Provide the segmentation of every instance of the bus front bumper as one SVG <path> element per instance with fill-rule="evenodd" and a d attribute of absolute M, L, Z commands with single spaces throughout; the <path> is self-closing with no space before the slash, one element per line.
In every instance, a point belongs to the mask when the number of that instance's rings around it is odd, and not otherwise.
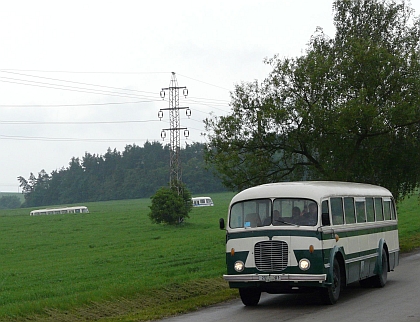
<path fill-rule="evenodd" d="M 223 275 L 224 279 L 229 282 L 318 282 L 320 283 L 325 282 L 327 277 L 326 274 L 316 274 L 318 275 L 312 274 L 244 274 L 240 275 Z"/>

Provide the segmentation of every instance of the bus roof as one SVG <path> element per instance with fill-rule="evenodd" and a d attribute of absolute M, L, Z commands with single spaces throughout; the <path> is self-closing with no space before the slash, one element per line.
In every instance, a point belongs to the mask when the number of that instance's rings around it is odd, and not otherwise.
<path fill-rule="evenodd" d="M 69 207 L 53 208 L 37 209 L 33 210 L 29 213 L 33 214 L 31 213 L 51 212 L 54 211 L 69 210 L 84 209 L 88 210 L 89 209 L 85 206 L 71 206 Z"/>
<path fill-rule="evenodd" d="M 301 181 L 299 182 L 284 182 L 260 185 L 246 189 L 234 196 L 231 202 L 231 204 L 244 200 L 264 198 L 306 198 L 318 201 L 325 197 L 338 196 L 386 196 L 392 197 L 391 192 L 385 188 L 379 186 L 368 184 L 348 182 L 328 181 Z"/>

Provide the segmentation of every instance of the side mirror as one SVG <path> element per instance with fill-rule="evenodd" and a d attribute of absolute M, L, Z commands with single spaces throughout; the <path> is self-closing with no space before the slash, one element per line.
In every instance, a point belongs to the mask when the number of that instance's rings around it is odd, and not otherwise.
<path fill-rule="evenodd" d="M 220 218 L 219 221 L 219 227 L 221 230 L 225 229 L 225 223 L 223 218 Z"/>
<path fill-rule="evenodd" d="M 321 216 L 322 222 L 322 226 L 330 226 L 330 222 L 329 213 L 322 213 L 322 218 Z"/>

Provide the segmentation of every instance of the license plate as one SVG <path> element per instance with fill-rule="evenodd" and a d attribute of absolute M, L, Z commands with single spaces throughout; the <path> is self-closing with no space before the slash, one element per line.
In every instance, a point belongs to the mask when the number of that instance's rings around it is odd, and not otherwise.
<path fill-rule="evenodd" d="M 259 281 L 270 282 L 277 281 L 281 281 L 281 275 L 259 275 Z"/>

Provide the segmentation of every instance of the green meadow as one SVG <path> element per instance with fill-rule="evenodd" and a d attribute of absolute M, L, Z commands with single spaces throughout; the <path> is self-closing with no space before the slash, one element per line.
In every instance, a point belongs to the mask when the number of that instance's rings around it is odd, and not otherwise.
<path fill-rule="evenodd" d="M 194 208 L 185 223 L 178 226 L 158 225 L 151 223 L 148 217 L 150 199 L 86 203 L 91 213 L 42 216 L 29 216 L 30 209 L 1 210 L 0 259 L 0 321 L 143 321 L 188 311 L 235 297 L 236 291 L 230 290 L 221 277 L 225 270 L 225 232 L 218 229 L 218 219 L 225 216 L 232 193 L 211 194 L 215 207 Z M 399 208 L 400 242 L 402 251 L 409 251 L 420 246 L 420 228 L 419 203 L 416 196 L 402 202 Z"/>

